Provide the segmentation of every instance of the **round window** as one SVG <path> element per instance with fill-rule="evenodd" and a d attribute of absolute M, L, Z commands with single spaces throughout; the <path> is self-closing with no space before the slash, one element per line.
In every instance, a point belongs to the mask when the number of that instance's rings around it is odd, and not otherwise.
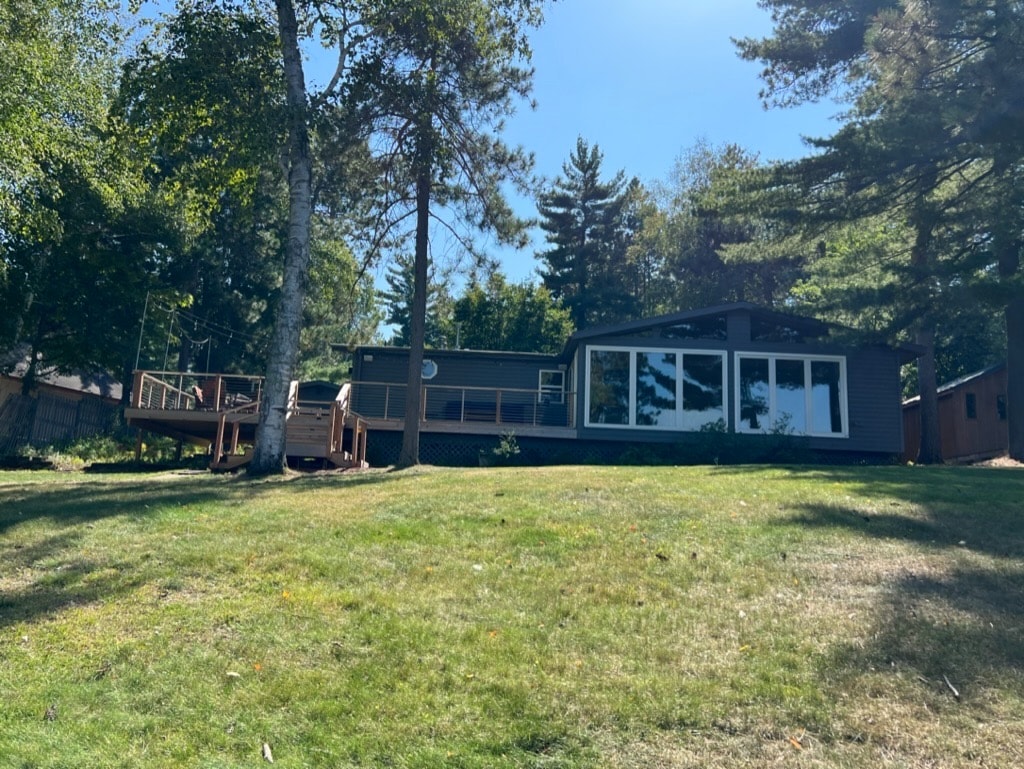
<path fill-rule="evenodd" d="M 422 362 L 421 377 L 426 380 L 432 379 L 438 374 L 438 366 L 433 360 L 427 359 Z"/>

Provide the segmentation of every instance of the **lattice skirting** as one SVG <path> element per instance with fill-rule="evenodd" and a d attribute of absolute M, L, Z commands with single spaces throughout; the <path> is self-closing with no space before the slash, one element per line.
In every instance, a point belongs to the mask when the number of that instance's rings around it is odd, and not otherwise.
<path fill-rule="evenodd" d="M 547 439 L 515 436 L 521 451 L 519 458 L 520 464 L 531 465 L 568 464 L 605 464 L 615 462 L 625 448 L 624 444 L 560 439 Z M 425 464 L 444 466 L 479 466 L 481 452 L 489 453 L 499 445 L 499 436 L 455 435 L 424 433 L 420 437 L 420 461 Z M 396 463 L 401 449 L 402 432 L 371 431 L 368 437 L 367 458 L 370 465 L 375 467 L 388 466 Z"/>

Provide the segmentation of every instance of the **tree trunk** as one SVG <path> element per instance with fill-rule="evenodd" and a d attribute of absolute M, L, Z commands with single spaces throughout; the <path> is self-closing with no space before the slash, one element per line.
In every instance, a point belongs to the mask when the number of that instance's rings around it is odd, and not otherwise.
<path fill-rule="evenodd" d="M 1008 304 L 1005 311 L 1007 348 L 1007 391 L 1006 395 L 1007 411 L 1008 451 L 1009 457 L 1018 461 L 1024 461 L 1024 297 L 1014 297 Z"/>
<path fill-rule="evenodd" d="M 935 356 L 935 322 L 932 315 L 935 297 L 931 295 L 918 296 L 920 318 L 916 324 L 915 341 L 925 350 L 918 360 L 918 388 L 920 400 L 920 444 L 916 461 L 920 464 L 942 464 L 940 425 L 938 408 L 937 375 Z M 924 199 L 918 199 L 911 219 L 915 232 L 915 239 L 911 252 L 911 263 L 921 284 L 926 286 L 935 268 L 933 234 L 937 215 L 933 207 Z M 933 189 L 936 183 L 934 168 L 929 182 L 924 189 Z"/>
<path fill-rule="evenodd" d="M 916 460 L 918 464 L 940 464 L 943 460 L 941 449 L 941 438 L 939 424 L 936 363 L 935 358 L 935 332 L 932 326 L 918 330 L 915 341 L 926 350 L 918 359 L 918 384 L 920 399 L 920 445 Z"/>
<path fill-rule="evenodd" d="M 431 187 L 431 168 L 421 162 L 416 181 L 416 199 L 417 215 L 414 269 L 414 288 L 410 322 L 410 346 L 403 442 L 397 465 L 398 468 L 406 468 L 419 464 L 420 420 L 422 405 L 422 367 L 424 356 L 429 253 L 429 218 Z"/>
<path fill-rule="evenodd" d="M 289 389 L 297 358 L 309 256 L 310 223 L 312 210 L 312 178 L 307 115 L 307 99 L 298 40 L 297 22 L 291 0 L 276 0 L 279 31 L 283 56 L 288 110 L 288 155 L 289 219 L 283 280 L 268 360 L 257 430 L 254 456 L 248 470 L 250 474 L 261 475 L 284 472 L 285 467 L 286 427 Z"/>
<path fill-rule="evenodd" d="M 996 221 L 992 229 L 993 241 L 1000 282 L 1009 288 L 1009 294 L 1004 312 L 1007 329 L 1007 421 L 1008 453 L 1010 458 L 1020 462 L 1024 461 L 1024 295 L 1015 283 L 1020 280 L 1021 256 L 1021 223 L 1017 214 L 1020 210 L 1021 200 L 1017 171 L 1016 156 L 999 153 L 995 159 L 995 169 L 1001 178 L 1007 179 L 1003 187 L 1015 190 L 1016 194 L 1008 196 L 1001 202 L 1007 209 L 996 212 Z"/>

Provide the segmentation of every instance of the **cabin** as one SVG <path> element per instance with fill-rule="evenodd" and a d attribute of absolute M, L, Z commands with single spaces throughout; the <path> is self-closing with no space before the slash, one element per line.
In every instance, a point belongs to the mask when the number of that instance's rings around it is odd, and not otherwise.
<path fill-rule="evenodd" d="M 798 461 L 896 461 L 903 449 L 899 367 L 917 356 L 916 347 L 842 343 L 840 329 L 817 320 L 778 312 L 741 302 L 583 330 L 572 336 L 558 354 L 453 349 L 427 350 L 421 372 L 420 459 L 427 464 L 474 465 L 514 435 L 524 463 L 686 463 Z M 393 346 L 333 347 L 351 356 L 352 380 L 339 388 L 329 383 L 292 384 L 286 406 L 287 456 L 295 462 L 313 460 L 338 467 L 386 466 L 397 462 L 404 430 L 409 349 Z M 251 457 L 264 384 L 260 376 L 137 370 L 125 418 L 131 426 L 194 442 L 209 449 L 213 469 L 235 469 Z"/>
<path fill-rule="evenodd" d="M 1005 454 L 1008 449 L 1007 410 L 1007 369 L 1004 361 L 938 387 L 938 405 L 941 455 L 944 461 L 965 463 L 987 459 Z M 904 461 L 912 461 L 916 458 L 920 445 L 920 396 L 903 401 L 903 412 L 905 440 Z"/>
<path fill-rule="evenodd" d="M 122 385 L 106 373 L 88 374 L 84 372 L 62 373 L 51 366 L 41 366 L 37 372 L 31 394 L 22 393 L 29 360 L 25 355 L 17 352 L 7 357 L 6 373 L 0 374 L 0 455 L 10 454 L 26 446 L 38 447 L 59 444 L 100 433 L 108 429 L 116 417 L 122 394 Z"/>
<path fill-rule="evenodd" d="M 800 450 L 805 457 L 833 461 L 848 459 L 895 460 L 903 450 L 899 367 L 917 356 L 914 348 L 877 345 L 846 346 L 833 338 L 834 327 L 817 320 L 782 313 L 741 302 L 584 330 L 570 338 L 562 351 L 555 355 L 467 350 L 428 350 L 422 369 L 421 460 L 438 464 L 467 464 L 496 444 L 496 437 L 511 431 L 532 462 L 619 461 L 625 455 L 715 461 L 724 442 L 735 447 L 767 445 Z M 367 346 L 352 350 L 351 408 L 367 423 L 367 460 L 376 466 L 395 462 L 401 444 L 409 352 L 403 348 Z"/>

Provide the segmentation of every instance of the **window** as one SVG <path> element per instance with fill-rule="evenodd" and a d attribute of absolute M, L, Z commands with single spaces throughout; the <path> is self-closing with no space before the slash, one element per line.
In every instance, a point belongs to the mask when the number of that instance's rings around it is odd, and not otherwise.
<path fill-rule="evenodd" d="M 543 403 L 555 403 L 560 404 L 564 402 L 564 392 L 565 372 L 560 370 L 541 370 L 539 374 L 538 397 L 538 402 Z"/>
<path fill-rule="evenodd" d="M 725 419 L 725 376 L 724 353 L 675 350 L 608 348 L 595 347 L 589 349 L 586 400 L 587 426 L 609 425 L 648 429 L 697 430 Z"/>
<path fill-rule="evenodd" d="M 969 392 L 965 394 L 965 406 L 966 418 L 970 420 L 977 420 L 977 404 L 976 393 Z"/>
<path fill-rule="evenodd" d="M 800 435 L 847 437 L 845 382 L 845 362 L 843 358 L 746 354 L 737 353 L 738 378 L 736 382 L 737 430 L 741 432 L 766 432 L 775 430 Z"/>
<path fill-rule="evenodd" d="M 677 387 L 676 365 L 677 354 L 673 352 L 635 352 L 636 368 L 635 382 L 636 386 L 635 411 L 634 424 L 640 426 L 652 426 L 675 427 L 678 413 L 676 393 Z"/>
<path fill-rule="evenodd" d="M 630 363 L 631 355 L 628 351 L 601 349 L 591 349 L 588 363 L 587 420 L 589 424 L 630 425 Z"/>
<path fill-rule="evenodd" d="M 705 339 L 723 341 L 727 340 L 727 320 L 725 315 L 714 315 L 694 319 L 663 328 L 661 333 L 664 338 L 681 339 Z"/>
<path fill-rule="evenodd" d="M 996 399 L 996 403 L 998 418 L 1001 421 L 1006 421 L 1007 417 L 1007 410 L 1006 395 L 998 395 Z"/>

